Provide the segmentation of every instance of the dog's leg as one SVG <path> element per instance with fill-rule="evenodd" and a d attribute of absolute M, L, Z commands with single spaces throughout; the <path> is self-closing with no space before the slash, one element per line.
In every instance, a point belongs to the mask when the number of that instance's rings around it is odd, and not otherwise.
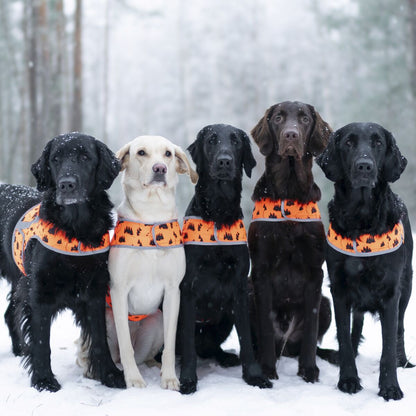
<path fill-rule="evenodd" d="M 111 295 L 113 312 L 120 352 L 120 359 L 123 367 L 125 380 L 127 387 L 137 387 L 142 388 L 146 387 L 146 383 L 142 377 L 135 361 L 134 352 L 131 340 L 128 322 L 128 309 L 127 298 L 128 294 L 115 285 L 111 286 Z"/>
<path fill-rule="evenodd" d="M 383 308 L 380 312 L 380 318 L 382 330 L 382 337 L 383 341 L 382 354 L 380 362 L 380 367 L 379 386 L 380 390 L 378 394 L 386 400 L 399 400 L 404 397 L 397 379 L 396 353 L 398 318 L 398 297 L 397 295 L 384 302 Z"/>
<path fill-rule="evenodd" d="M 100 381 L 105 385 L 109 387 L 124 388 L 125 385 L 123 373 L 118 369 L 112 360 L 107 341 L 107 336 L 105 316 L 105 300 L 104 293 L 102 297 L 93 296 L 89 296 L 90 302 L 79 305 L 80 310 L 74 310 L 82 328 L 82 336 L 81 343 L 88 347 L 88 357 L 89 367 L 87 373 L 91 377 Z"/>
<path fill-rule="evenodd" d="M 306 382 L 311 382 L 313 383 L 319 379 L 319 370 L 316 364 L 316 351 L 318 335 L 319 314 L 321 298 L 321 290 L 323 275 L 322 269 L 315 269 L 311 271 L 310 280 L 305 284 L 304 299 L 304 324 L 301 348 L 299 359 L 299 366 L 298 375 L 303 378 Z"/>
<path fill-rule="evenodd" d="M 36 301 L 36 305 L 31 304 L 26 316 L 25 328 L 29 337 L 29 348 L 27 362 L 31 376 L 31 385 L 40 391 L 47 390 L 51 392 L 57 392 L 61 387 L 52 372 L 50 356 L 51 356 L 50 341 L 50 335 L 51 319 L 54 312 L 49 305 Z"/>
<path fill-rule="evenodd" d="M 15 356 L 22 356 L 23 354 L 24 342 L 22 333 L 20 327 L 20 318 L 17 314 L 20 308 L 17 307 L 18 300 L 16 296 L 16 290 L 12 285 L 12 290 L 8 296 L 9 304 L 5 313 L 5 321 L 8 327 L 9 332 L 12 342 L 12 351 Z"/>
<path fill-rule="evenodd" d="M 350 315 L 351 309 L 347 302 L 344 294 L 340 293 L 331 286 L 331 290 L 334 302 L 334 307 L 337 331 L 337 335 L 339 346 L 340 375 L 338 384 L 338 388 L 342 391 L 350 394 L 359 392 L 362 388 L 357 371 L 351 339 L 350 330 Z"/>
<path fill-rule="evenodd" d="M 176 334 L 180 300 L 180 293 L 179 288 L 172 286 L 165 289 L 163 305 L 164 340 L 164 347 L 162 356 L 161 379 L 161 384 L 162 388 L 179 391 L 179 381 L 176 376 L 175 367 L 175 352 Z"/>
<path fill-rule="evenodd" d="M 268 281 L 267 276 L 263 276 L 257 271 L 253 265 L 252 277 L 255 291 L 255 298 L 257 313 L 256 319 L 259 333 L 258 346 L 258 355 L 260 364 L 264 375 L 270 379 L 279 379 L 276 370 L 276 362 L 277 358 L 276 353 L 275 337 L 273 324 L 270 312 L 272 311 L 272 297 L 273 290 Z"/>
<path fill-rule="evenodd" d="M 195 392 L 197 388 L 197 378 L 196 369 L 197 359 L 195 343 L 195 333 L 196 311 L 195 300 L 188 285 L 186 286 L 182 285 L 181 288 L 180 313 L 179 322 L 180 328 L 178 333 L 180 337 L 179 341 L 181 358 L 180 391 L 183 394 L 190 394 Z"/>
<path fill-rule="evenodd" d="M 364 320 L 364 314 L 361 312 L 354 311 L 353 314 L 353 321 L 351 333 L 351 337 L 354 354 L 354 356 L 358 356 L 358 347 L 361 341 L 362 337 L 362 331 Z"/>
<path fill-rule="evenodd" d="M 243 378 L 247 384 L 260 387 L 261 388 L 272 388 L 272 383 L 264 376 L 260 366 L 255 360 L 252 342 L 248 310 L 248 295 L 247 278 L 245 274 L 242 275 L 238 276 L 238 280 L 234 286 L 234 316 L 236 329 L 240 340 L 240 358 L 242 363 L 243 373 Z"/>

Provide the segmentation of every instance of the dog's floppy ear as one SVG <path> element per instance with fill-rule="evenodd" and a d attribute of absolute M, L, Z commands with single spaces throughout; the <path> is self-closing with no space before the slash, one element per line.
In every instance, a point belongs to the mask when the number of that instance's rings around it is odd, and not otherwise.
<path fill-rule="evenodd" d="M 97 150 L 99 159 L 96 176 L 98 185 L 104 190 L 109 188 L 112 184 L 114 180 L 118 175 L 120 171 L 121 166 L 119 161 L 114 154 L 105 144 L 98 140 L 95 140 Z"/>
<path fill-rule="evenodd" d="M 249 138 L 245 132 L 241 130 L 241 131 L 240 135 L 243 143 L 243 153 L 242 164 L 245 172 L 248 177 L 251 177 L 252 170 L 256 165 L 256 161 L 253 155 Z"/>
<path fill-rule="evenodd" d="M 407 160 L 401 153 L 396 143 L 394 136 L 390 132 L 383 128 L 384 131 L 387 147 L 384 163 L 382 167 L 382 176 L 386 182 L 394 182 L 399 179 L 407 164 Z"/>
<path fill-rule="evenodd" d="M 174 147 L 175 151 L 176 165 L 176 172 L 180 174 L 184 174 L 186 173 L 189 175 L 192 182 L 194 185 L 198 180 L 198 174 L 193 170 L 185 153 L 180 147 L 175 145 Z"/>
<path fill-rule="evenodd" d="M 336 182 L 342 179 L 342 166 L 339 154 L 337 147 L 337 141 L 339 141 L 340 132 L 338 131 L 330 135 L 327 147 L 325 149 L 316 159 L 317 164 L 319 165 L 328 179 L 334 182 Z"/>
<path fill-rule="evenodd" d="M 314 127 L 309 141 L 307 147 L 308 152 L 315 156 L 319 155 L 326 147 L 328 143 L 330 135 L 332 131 L 328 123 L 323 120 L 320 115 L 313 106 L 309 105 L 308 106 L 310 109 L 314 119 Z"/>
<path fill-rule="evenodd" d="M 43 151 L 40 157 L 31 167 L 31 171 L 36 179 L 37 183 L 37 189 L 42 192 L 45 191 L 53 186 L 53 181 L 49 164 L 49 158 L 52 145 L 53 139 L 48 142 Z"/>
<path fill-rule="evenodd" d="M 268 156 L 272 152 L 273 148 L 273 137 L 269 125 L 269 120 L 275 108 L 275 104 L 267 110 L 262 118 L 258 122 L 256 126 L 251 130 L 251 134 L 255 142 L 258 146 L 260 151 L 264 156 Z"/>
<path fill-rule="evenodd" d="M 203 161 L 203 157 L 202 152 L 203 152 L 202 145 L 205 136 L 208 129 L 208 126 L 207 126 L 203 128 L 198 132 L 196 140 L 190 145 L 189 145 L 187 149 L 190 154 L 193 161 L 195 163 L 197 172 L 198 172 L 202 165 Z"/>
<path fill-rule="evenodd" d="M 119 161 L 120 161 L 121 165 L 121 171 L 125 170 L 129 162 L 130 155 L 129 155 L 131 144 L 131 142 L 130 142 L 126 144 L 116 152 L 116 156 Z"/>

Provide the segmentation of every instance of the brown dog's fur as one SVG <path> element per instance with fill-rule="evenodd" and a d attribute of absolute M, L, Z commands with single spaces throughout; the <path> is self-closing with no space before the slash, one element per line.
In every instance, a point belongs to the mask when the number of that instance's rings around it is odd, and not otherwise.
<path fill-rule="evenodd" d="M 316 365 L 316 350 L 317 340 L 321 338 L 329 327 L 331 316 L 329 300 L 321 295 L 321 288 L 323 276 L 322 267 L 324 256 L 325 232 L 321 222 L 252 222 L 249 231 L 249 245 L 252 264 L 252 279 L 254 287 L 256 316 L 255 321 L 257 340 L 258 358 L 264 372 L 270 378 L 278 378 L 276 371 L 276 359 L 280 354 L 299 355 L 299 374 L 305 381 L 312 382 L 318 381 L 319 371 Z M 319 201 L 321 195 L 320 190 L 314 182 L 312 171 L 312 157 L 320 153 L 326 146 L 331 130 L 311 105 L 298 102 L 284 102 L 270 107 L 254 128 L 251 133 L 262 154 L 266 157 L 265 172 L 256 184 L 252 199 L 256 202 L 262 198 L 279 199 L 291 199 L 303 203 Z"/>

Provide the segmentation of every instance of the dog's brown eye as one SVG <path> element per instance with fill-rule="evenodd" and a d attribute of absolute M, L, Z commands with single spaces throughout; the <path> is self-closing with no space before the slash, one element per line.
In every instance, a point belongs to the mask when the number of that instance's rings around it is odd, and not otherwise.
<path fill-rule="evenodd" d="M 275 121 L 278 123 L 282 121 L 282 116 L 278 115 L 275 117 Z"/>
<path fill-rule="evenodd" d="M 382 144 L 382 142 L 379 138 L 378 140 L 377 138 L 376 143 L 377 146 L 381 146 Z"/>
<path fill-rule="evenodd" d="M 145 151 L 144 150 L 140 150 L 136 153 L 140 156 L 144 156 L 145 155 Z"/>
<path fill-rule="evenodd" d="M 307 124 L 308 122 L 309 124 L 310 119 L 309 121 L 309 117 L 305 116 L 302 118 L 303 123 Z"/>
<path fill-rule="evenodd" d="M 345 143 L 346 146 L 350 147 L 352 145 L 352 141 L 351 140 L 347 140 Z"/>
<path fill-rule="evenodd" d="M 166 157 L 171 157 L 172 155 L 172 153 L 170 151 L 166 151 L 165 154 Z"/>
<path fill-rule="evenodd" d="M 86 155 L 84 154 L 82 156 L 81 154 L 81 159 L 82 161 L 86 161 L 90 158 Z"/>

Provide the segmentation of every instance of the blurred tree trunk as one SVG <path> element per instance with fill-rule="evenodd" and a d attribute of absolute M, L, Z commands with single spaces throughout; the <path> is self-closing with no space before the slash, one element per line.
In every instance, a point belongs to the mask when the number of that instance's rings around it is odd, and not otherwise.
<path fill-rule="evenodd" d="M 83 122 L 82 113 L 82 0 L 76 0 L 75 20 L 74 39 L 74 52 L 73 75 L 73 88 L 72 111 L 72 120 L 70 129 L 76 131 L 81 131 Z"/>
<path fill-rule="evenodd" d="M 413 100 L 416 101 L 416 0 L 408 0 L 409 13 L 408 14 L 410 26 L 410 40 L 412 52 L 411 71 L 411 76 L 412 90 Z"/>
<path fill-rule="evenodd" d="M 108 78 L 109 68 L 109 36 L 110 26 L 109 28 L 110 1 L 106 0 L 105 8 L 104 39 L 104 59 L 103 66 L 104 64 L 103 77 L 103 102 L 102 131 L 102 139 L 104 143 L 108 143 L 108 98 L 109 82 Z"/>

